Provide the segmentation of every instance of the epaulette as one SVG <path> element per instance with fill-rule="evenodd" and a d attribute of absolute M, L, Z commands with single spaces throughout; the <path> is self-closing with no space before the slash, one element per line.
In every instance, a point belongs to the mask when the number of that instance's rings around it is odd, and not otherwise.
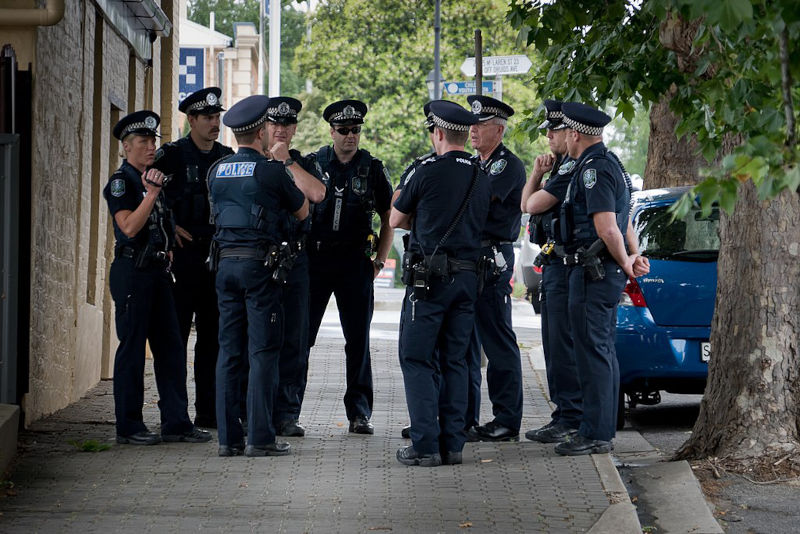
<path fill-rule="evenodd" d="M 426 165 L 438 160 L 442 159 L 442 155 L 436 155 L 429 157 L 420 162 L 420 165 Z"/>

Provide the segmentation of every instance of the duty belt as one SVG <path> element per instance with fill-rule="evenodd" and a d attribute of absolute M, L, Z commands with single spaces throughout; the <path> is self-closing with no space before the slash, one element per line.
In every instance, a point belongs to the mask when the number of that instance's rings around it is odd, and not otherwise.
<path fill-rule="evenodd" d="M 130 246 L 119 246 L 115 248 L 115 258 L 125 258 L 132 259 L 136 257 L 137 253 L 136 249 Z"/>
<path fill-rule="evenodd" d="M 455 273 L 463 271 L 473 272 L 477 272 L 477 267 L 476 262 L 465 260 L 459 260 L 448 258 L 448 265 L 451 273 Z"/>
<path fill-rule="evenodd" d="M 312 242 L 312 249 L 319 252 L 336 250 L 337 249 L 355 249 L 362 247 L 366 244 L 366 239 L 362 240 L 356 241 L 316 241 Z"/>
<path fill-rule="evenodd" d="M 481 240 L 480 245 L 482 248 L 491 246 L 512 245 L 514 241 L 507 241 L 487 240 Z"/>
<path fill-rule="evenodd" d="M 579 265 L 583 264 L 585 255 L 584 251 L 579 250 L 579 251 L 570 253 L 566 253 L 562 258 L 563 264 L 568 266 Z M 604 252 L 597 255 L 598 258 L 602 261 L 612 260 L 613 258 L 607 253 Z"/>
<path fill-rule="evenodd" d="M 228 258 L 251 259 L 262 260 L 266 260 L 267 254 L 266 250 L 258 248 L 246 247 L 230 247 L 219 250 L 219 259 Z"/>

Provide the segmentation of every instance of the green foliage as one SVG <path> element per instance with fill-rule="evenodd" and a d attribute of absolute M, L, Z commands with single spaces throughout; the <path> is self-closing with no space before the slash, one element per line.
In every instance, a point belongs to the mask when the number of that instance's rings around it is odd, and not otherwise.
<path fill-rule="evenodd" d="M 644 176 L 648 150 L 650 121 L 648 108 L 638 103 L 630 103 L 630 108 L 627 107 L 622 111 L 623 115 L 631 114 L 629 120 L 626 115 L 626 121 L 615 121 L 614 128 L 609 129 L 605 136 L 605 144 L 620 157 L 629 173 Z"/>
<path fill-rule="evenodd" d="M 108 443 L 100 443 L 99 441 L 92 439 L 88 440 L 72 440 L 68 441 L 69 444 L 74 446 L 77 449 L 82 452 L 100 452 L 108 450 L 112 447 Z"/>
<path fill-rule="evenodd" d="M 734 207 L 739 184 L 750 179 L 756 186 L 762 199 L 770 199 L 784 189 L 796 189 L 800 178 L 797 144 L 791 143 L 785 115 L 778 38 L 786 30 L 789 52 L 788 68 L 793 80 L 790 92 L 795 103 L 800 95 L 797 79 L 800 74 L 800 4 L 793 0 L 692 0 L 611 0 L 602 3 L 591 0 L 563 0 L 554 2 L 511 0 L 507 18 L 520 32 L 520 36 L 542 54 L 545 62 L 533 79 L 541 92 L 568 100 L 579 100 L 602 105 L 609 101 L 617 105 L 617 113 L 630 121 L 632 102 L 654 103 L 663 95 L 673 91 L 670 107 L 680 119 L 675 133 L 680 137 L 695 133 L 701 154 L 711 163 L 722 153 L 731 153 L 720 166 L 704 170 L 708 177 L 693 191 L 700 194 L 703 203 L 716 200 L 729 213 Z M 660 29 L 665 39 L 685 21 L 699 21 L 689 54 L 668 49 L 660 39 Z M 692 203 L 688 199 L 676 205 L 685 210 Z M 729 147 L 733 140 L 742 140 L 736 147 Z M 797 118 L 796 107 L 790 111 Z"/>
<path fill-rule="evenodd" d="M 303 95 L 304 109 L 293 145 L 304 153 L 331 142 L 328 127 L 319 119 L 326 104 L 344 98 L 356 98 L 368 103 L 369 109 L 360 145 L 383 161 L 395 180 L 413 158 L 431 150 L 427 133 L 423 127 L 422 106 L 429 98 L 425 79 L 433 67 L 434 13 L 433 3 L 428 0 L 331 0 L 319 5 L 313 16 L 311 43 L 301 45 L 296 54 L 296 70 L 312 80 L 314 89 L 311 95 Z M 524 53 L 524 47 L 515 45 L 515 32 L 503 20 L 506 3 L 501 0 L 449 0 L 442 3 L 441 68 L 443 80 L 465 80 L 459 68 L 466 57 L 474 55 L 474 29 L 482 28 L 485 56 Z M 527 76 L 505 76 L 503 99 L 520 112 L 538 98 Z M 547 149 L 543 139 L 532 145 L 528 135 L 520 135 L 517 126 L 520 122 L 515 115 L 511 120 L 505 144 L 530 166 L 536 154 Z M 444 96 L 465 105 L 466 97 Z"/>
<path fill-rule="evenodd" d="M 252 22 L 258 28 L 259 0 L 188 0 L 187 7 L 187 17 L 194 22 L 205 26 L 209 25 L 210 12 L 215 12 L 215 31 L 233 37 L 233 23 L 238 22 Z"/>

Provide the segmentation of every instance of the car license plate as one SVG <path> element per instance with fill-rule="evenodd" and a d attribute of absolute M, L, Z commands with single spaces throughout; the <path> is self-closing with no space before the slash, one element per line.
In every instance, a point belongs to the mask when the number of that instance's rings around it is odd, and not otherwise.
<path fill-rule="evenodd" d="M 701 342 L 701 360 L 704 362 L 709 362 L 711 353 L 711 346 L 710 342 Z"/>

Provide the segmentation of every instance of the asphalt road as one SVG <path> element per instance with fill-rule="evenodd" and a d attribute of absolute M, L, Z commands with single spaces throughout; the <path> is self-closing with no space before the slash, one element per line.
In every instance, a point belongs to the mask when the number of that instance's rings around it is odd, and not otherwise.
<path fill-rule="evenodd" d="M 767 534 L 800 532 L 800 510 L 797 505 L 800 500 L 800 483 L 754 484 L 737 475 L 725 474 L 722 478 L 702 484 L 706 497 L 714 506 L 714 515 L 727 534 Z M 668 458 L 687 440 L 698 415 L 702 395 L 684 395 L 662 394 L 662 403 L 654 406 L 638 406 L 630 412 L 626 425 L 637 429 L 645 439 Z"/>

